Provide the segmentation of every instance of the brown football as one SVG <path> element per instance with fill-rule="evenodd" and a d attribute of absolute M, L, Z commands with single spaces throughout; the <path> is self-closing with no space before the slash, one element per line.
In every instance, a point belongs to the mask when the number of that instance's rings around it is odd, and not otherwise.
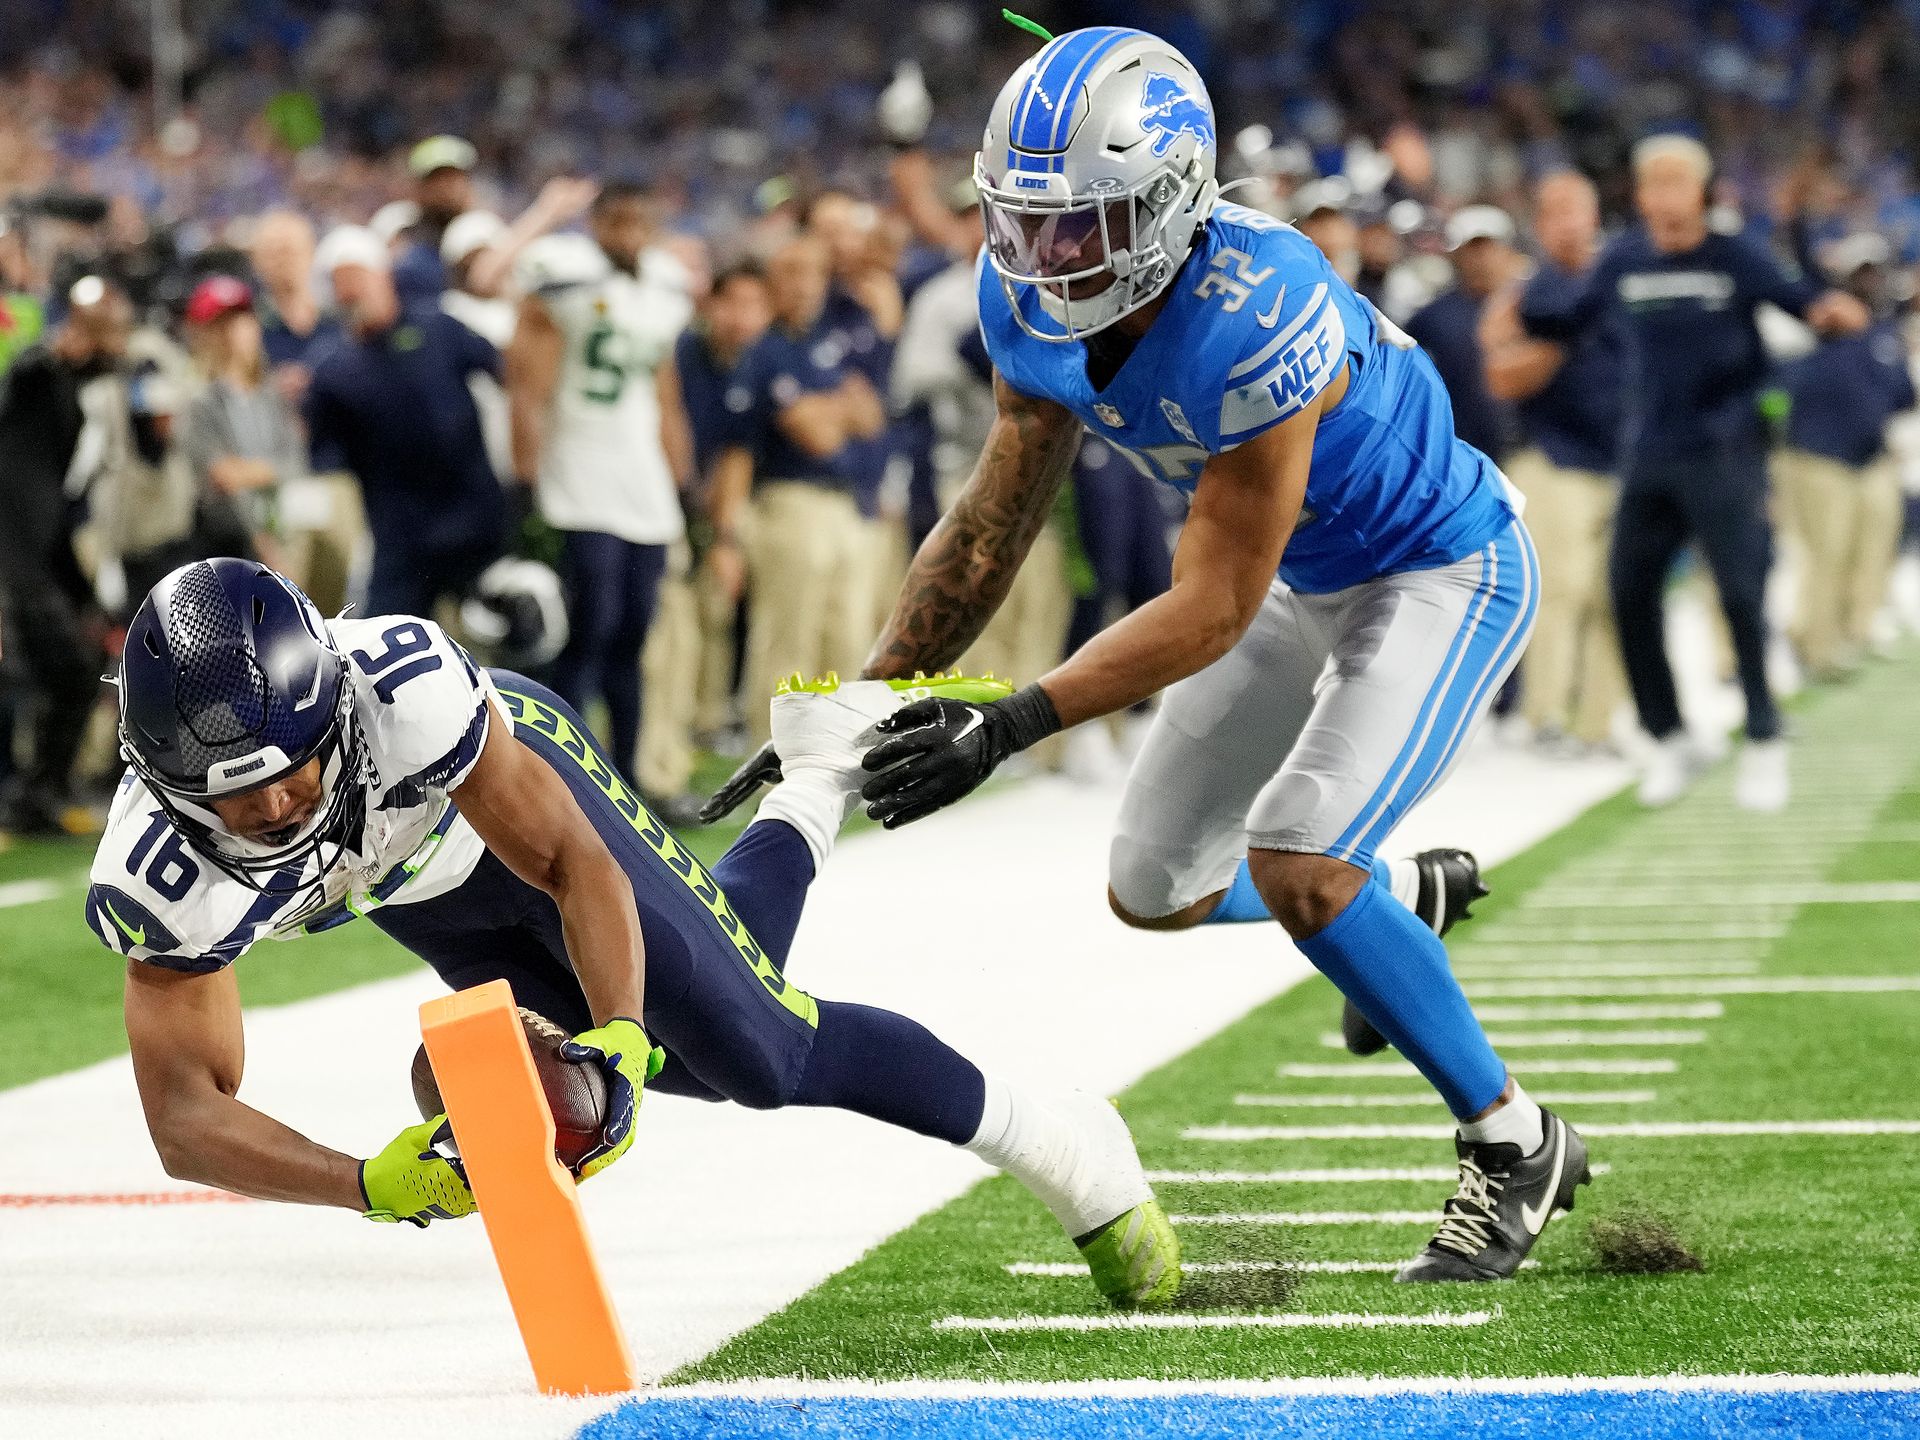
<path fill-rule="evenodd" d="M 555 1122 L 555 1148 L 557 1159 L 571 1170 L 577 1170 L 580 1160 L 598 1141 L 606 1118 L 607 1090 L 604 1074 L 596 1065 L 565 1061 L 557 1051 L 570 1037 L 567 1031 L 540 1015 L 521 1006 L 520 1015 L 536 1071 Z M 431 1119 L 445 1110 L 424 1044 L 415 1051 L 411 1074 L 413 1094 L 423 1119 Z"/>

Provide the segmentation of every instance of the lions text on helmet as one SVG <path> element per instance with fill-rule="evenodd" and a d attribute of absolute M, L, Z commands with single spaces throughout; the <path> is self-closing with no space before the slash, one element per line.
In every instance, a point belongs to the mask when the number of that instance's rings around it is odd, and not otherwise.
<path fill-rule="evenodd" d="M 1024 330 L 1047 342 L 1083 339 L 1140 308 L 1162 291 L 1185 260 L 1217 194 L 1215 125 L 1208 93 L 1193 66 L 1165 41 L 1139 31 L 1101 26 L 1073 32 L 1051 42 L 1013 74 L 994 103 L 975 171 L 987 228 L 989 259 Z M 1021 302 L 1031 291 L 1041 314 Z"/>

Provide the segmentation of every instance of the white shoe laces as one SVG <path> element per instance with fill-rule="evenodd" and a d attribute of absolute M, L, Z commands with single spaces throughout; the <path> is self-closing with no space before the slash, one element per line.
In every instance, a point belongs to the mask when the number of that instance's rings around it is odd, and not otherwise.
<path fill-rule="evenodd" d="M 1443 1219 L 1431 1243 L 1452 1250 L 1468 1259 L 1476 1258 L 1490 1243 L 1489 1229 L 1497 1219 L 1495 1209 L 1498 1193 L 1504 1187 L 1504 1179 L 1490 1177 L 1472 1158 L 1460 1159 L 1460 1180 L 1455 1195 L 1448 1201 Z"/>

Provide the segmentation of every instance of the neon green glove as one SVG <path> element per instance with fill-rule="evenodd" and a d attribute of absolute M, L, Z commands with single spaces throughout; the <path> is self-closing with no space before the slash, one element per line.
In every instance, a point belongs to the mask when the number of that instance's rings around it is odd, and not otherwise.
<path fill-rule="evenodd" d="M 368 1219 L 389 1223 L 404 1221 L 425 1229 L 431 1219 L 461 1218 L 474 1212 L 476 1204 L 461 1163 L 442 1154 L 434 1147 L 450 1138 L 451 1130 L 445 1114 L 405 1129 L 377 1155 L 361 1163 L 360 1182 Z"/>
<path fill-rule="evenodd" d="M 558 1055 L 567 1062 L 599 1064 L 605 1075 L 608 1093 L 607 1116 L 599 1145 L 584 1156 L 577 1170 L 581 1179 L 595 1175 L 621 1157 L 632 1144 L 636 1114 L 644 1084 L 658 1074 L 665 1061 L 665 1051 L 652 1045 L 639 1024 L 630 1018 L 617 1017 L 600 1027 L 578 1034 L 559 1048 Z"/>

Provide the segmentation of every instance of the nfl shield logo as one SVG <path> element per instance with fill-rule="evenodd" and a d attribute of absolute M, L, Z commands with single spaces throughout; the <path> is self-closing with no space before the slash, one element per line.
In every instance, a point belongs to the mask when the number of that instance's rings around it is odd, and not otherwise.
<path fill-rule="evenodd" d="M 1110 427 L 1119 428 L 1124 424 L 1124 419 L 1118 410 L 1111 405 L 1100 401 L 1093 406 L 1094 412 L 1103 423 Z"/>

